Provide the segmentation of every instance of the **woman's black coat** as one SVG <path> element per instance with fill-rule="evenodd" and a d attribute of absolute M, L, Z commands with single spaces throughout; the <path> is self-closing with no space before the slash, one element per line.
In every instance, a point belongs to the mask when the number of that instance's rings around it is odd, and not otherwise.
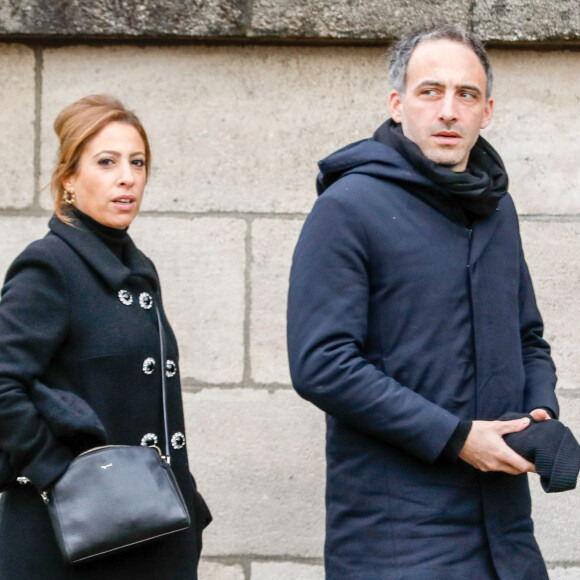
<path fill-rule="evenodd" d="M 186 446 L 180 446 L 185 429 L 182 405 L 176 340 L 162 310 L 158 277 L 152 262 L 129 241 L 125 266 L 104 243 L 79 222 L 69 226 L 53 216 L 49 224 L 50 231 L 44 238 L 31 244 L 13 263 L 7 274 L 0 304 L 0 449 L 9 457 L 14 469 L 31 480 L 32 485 L 14 486 L 2 496 L 0 507 L 0 577 L 4 580 L 109 580 L 135 578 L 146 580 L 195 580 L 201 544 L 201 530 L 211 518 L 189 472 Z M 164 446 L 160 372 L 164 366 L 167 372 L 169 431 L 173 439 L 172 466 L 195 523 L 190 530 L 110 558 L 72 568 L 64 567 L 39 492 L 61 475 L 74 456 L 86 443 L 81 440 L 64 443 L 56 439 L 33 405 L 28 394 L 35 380 L 81 397 L 93 408 L 106 429 L 109 443 L 139 445 L 147 434 L 155 434 L 160 446 Z M 157 322 L 152 300 L 160 307 L 167 340 L 167 363 L 160 362 Z"/>

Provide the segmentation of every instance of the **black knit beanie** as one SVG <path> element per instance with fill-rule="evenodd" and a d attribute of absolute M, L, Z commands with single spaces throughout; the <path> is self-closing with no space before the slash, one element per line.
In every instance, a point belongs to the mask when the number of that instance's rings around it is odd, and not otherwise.
<path fill-rule="evenodd" d="M 512 420 L 527 417 L 531 420 L 528 427 L 522 431 L 511 433 L 504 435 L 504 439 L 509 446 L 520 455 L 535 465 L 536 470 L 540 477 L 541 484 L 545 492 L 550 493 L 570 490 L 575 488 L 580 467 L 580 446 L 569 428 L 556 419 L 537 421 L 529 414 L 508 413 L 502 416 L 499 420 Z"/>

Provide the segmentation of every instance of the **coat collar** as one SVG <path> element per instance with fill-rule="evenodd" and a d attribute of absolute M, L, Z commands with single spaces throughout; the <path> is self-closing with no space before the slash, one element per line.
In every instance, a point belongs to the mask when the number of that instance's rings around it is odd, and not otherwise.
<path fill-rule="evenodd" d="M 159 285 L 157 276 L 152 263 L 142 252 L 138 250 L 133 241 L 129 240 L 127 248 L 127 263 L 123 264 L 109 249 L 105 244 L 78 220 L 73 217 L 73 221 L 71 225 L 64 223 L 54 215 L 49 222 L 49 229 L 66 243 L 115 291 L 119 290 L 130 276 L 136 276 L 146 278 L 156 291 Z"/>

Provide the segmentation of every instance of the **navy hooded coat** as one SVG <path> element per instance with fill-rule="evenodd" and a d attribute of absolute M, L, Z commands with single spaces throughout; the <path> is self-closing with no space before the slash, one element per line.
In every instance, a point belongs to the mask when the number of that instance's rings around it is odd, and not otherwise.
<path fill-rule="evenodd" d="M 513 476 L 502 473 L 481 473 L 462 461 L 447 460 L 442 453 L 460 420 L 495 420 L 508 411 L 525 412 L 542 406 L 559 413 L 554 391 L 556 379 L 521 245 L 517 216 L 510 195 L 504 195 L 492 216 L 475 221 L 469 228 L 451 220 L 415 195 L 415 191 L 441 188 L 420 173 L 397 151 L 377 141 L 365 140 L 344 148 L 320 163 L 319 198 L 305 223 L 293 257 L 288 308 L 288 342 L 291 376 L 297 392 L 327 413 L 327 521 L 325 555 L 327 580 L 451 580 L 480 579 L 523 580 L 548 578 L 533 532 L 527 475 Z"/>

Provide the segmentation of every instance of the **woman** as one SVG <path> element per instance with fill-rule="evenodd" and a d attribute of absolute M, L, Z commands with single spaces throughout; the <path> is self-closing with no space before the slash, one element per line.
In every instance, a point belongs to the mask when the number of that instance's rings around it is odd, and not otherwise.
<path fill-rule="evenodd" d="M 201 530 L 212 520 L 189 472 L 175 338 L 163 313 L 158 277 L 152 262 L 137 249 L 126 231 L 139 210 L 150 167 L 150 152 L 147 136 L 138 118 L 117 100 L 104 94 L 82 98 L 64 109 L 53 124 L 60 141 L 59 159 L 51 182 L 56 214 L 49 222 L 49 234 L 27 247 L 8 270 L 0 304 L 0 450 L 22 485 L 10 481 L 0 503 L 0 577 L 4 580 L 109 580 L 135 578 L 142 580 L 194 580 L 201 547 Z M 164 444 L 160 375 L 166 372 L 169 423 L 173 469 L 191 514 L 192 524 L 189 530 L 101 560 L 72 567 L 64 565 L 40 493 L 59 478 L 75 455 L 106 436 L 108 444 Z M 39 382 L 50 387 L 48 393 L 62 393 L 78 402 L 75 413 L 83 404 L 81 428 L 59 437 L 60 432 L 35 405 Z M 159 306 L 166 336 L 167 361 L 159 361 L 159 339 L 154 303 Z M 88 414 L 96 412 L 98 426 L 90 429 Z"/>

